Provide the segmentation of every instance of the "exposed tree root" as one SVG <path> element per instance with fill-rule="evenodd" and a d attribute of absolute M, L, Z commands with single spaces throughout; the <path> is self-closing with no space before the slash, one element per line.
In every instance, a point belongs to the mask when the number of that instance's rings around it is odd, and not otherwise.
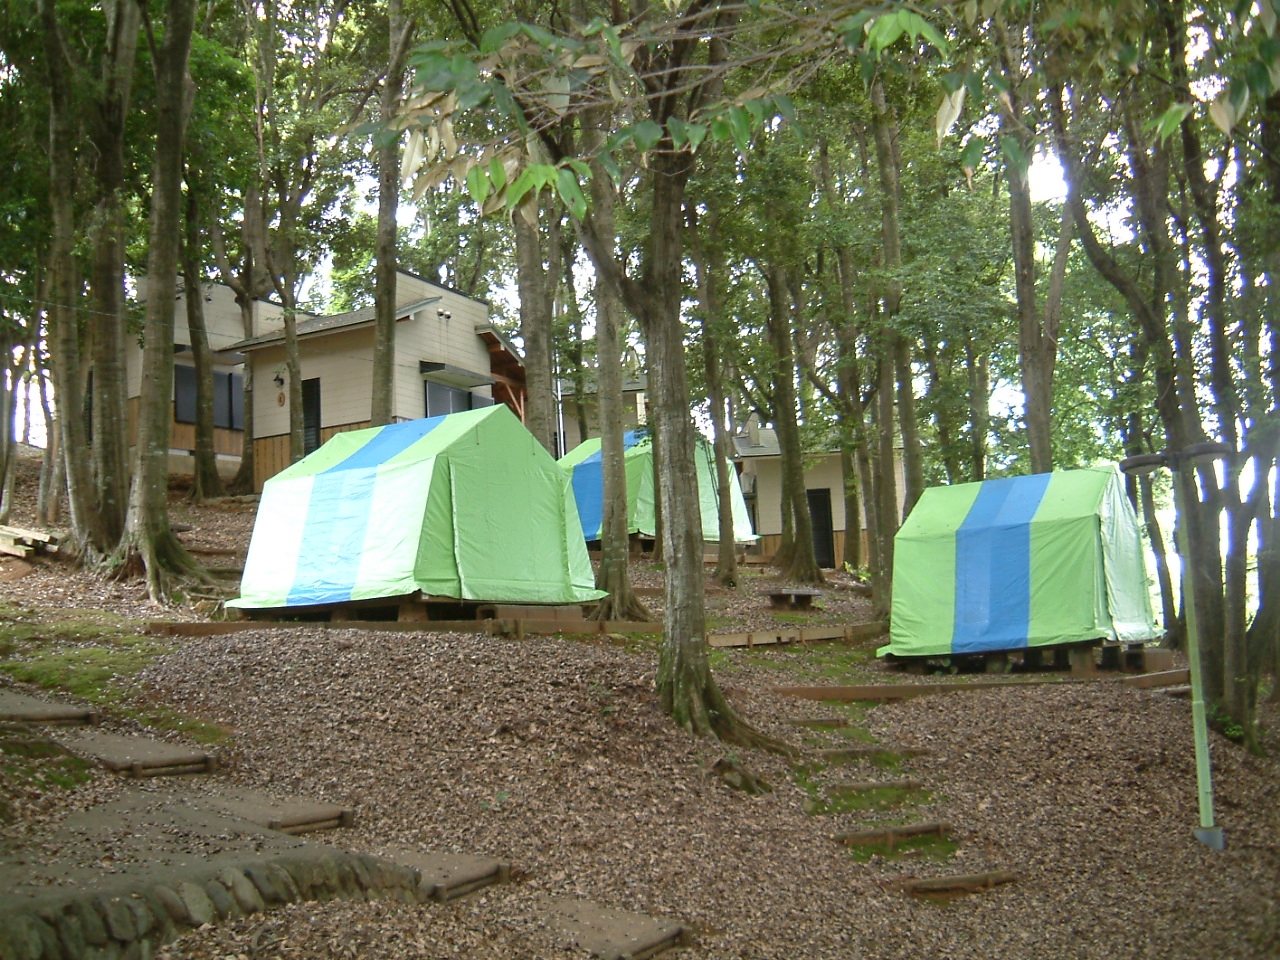
<path fill-rule="evenodd" d="M 134 527 L 127 530 L 119 545 L 107 562 L 113 579 L 128 580 L 145 577 L 150 601 L 161 605 L 166 602 L 177 583 L 193 583 L 216 588 L 221 586 L 187 550 L 169 529 L 157 534 Z"/>
<path fill-rule="evenodd" d="M 767 782 L 753 774 L 738 761 L 730 756 L 726 756 L 717 761 L 711 769 L 730 787 L 752 795 L 759 795 L 765 793 L 772 792 L 772 788 Z"/>
<path fill-rule="evenodd" d="M 662 709 L 672 716 L 678 726 L 699 736 L 715 738 L 724 743 L 751 749 L 758 749 L 787 756 L 795 756 L 798 752 L 794 747 L 757 730 L 737 715 L 707 669 L 705 683 L 690 682 L 693 677 L 684 677 L 685 683 L 675 683 L 673 677 L 664 677 L 664 671 L 660 670 L 657 692 Z"/>

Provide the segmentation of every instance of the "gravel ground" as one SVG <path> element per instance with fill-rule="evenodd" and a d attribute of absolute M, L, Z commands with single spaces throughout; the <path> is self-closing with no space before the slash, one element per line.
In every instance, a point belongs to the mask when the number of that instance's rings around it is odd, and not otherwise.
<path fill-rule="evenodd" d="M 531 917 L 537 894 L 568 894 L 686 922 L 698 937 L 686 954 L 709 957 L 1276 957 L 1280 874 L 1280 766 L 1215 739 L 1219 810 L 1230 849 L 1214 855 L 1194 842 L 1195 796 L 1187 704 L 1105 683 L 959 694 L 878 707 L 868 712 L 869 729 L 885 743 L 931 748 L 909 768 L 935 790 L 935 801 L 911 815 L 953 821 L 961 844 L 951 861 L 939 864 L 906 858 L 859 863 L 831 840 L 833 833 L 878 819 L 870 814 L 811 817 L 786 760 L 744 750 L 741 759 L 776 790 L 754 799 L 729 789 L 707 771 L 722 751 L 673 729 L 652 703 L 653 660 L 612 647 L 560 641 L 429 635 L 391 636 L 320 629 L 306 632 L 264 632 L 195 641 L 147 674 L 162 699 L 236 728 L 232 778 L 257 788 L 357 804 L 359 820 L 345 843 L 377 853 L 407 845 L 505 857 L 519 868 L 513 888 L 445 910 L 362 904 L 302 905 L 281 914 L 189 934 L 168 956 L 207 960 L 244 953 L 255 938 L 278 943 L 281 956 L 556 956 L 555 941 Z M 734 675 L 735 704 L 766 732 L 805 746 L 784 719 L 826 715 L 823 705 L 784 700 L 769 692 L 774 671 L 747 668 Z M 1000 868 L 1018 871 L 1018 883 L 941 905 L 909 898 L 892 887 L 894 879 Z M 875 768 L 854 766 L 825 771 L 833 781 L 883 777 Z M 353 929 L 366 938 L 357 954 L 348 953 Z"/>
<path fill-rule="evenodd" d="M 554 639 L 508 640 L 471 635 L 382 634 L 318 627 L 191 639 L 146 672 L 147 698 L 233 729 L 227 778 L 239 786 L 357 805 L 357 824 L 333 842 L 378 854 L 408 846 L 502 857 L 516 866 L 513 885 L 447 907 L 345 902 L 301 905 L 188 934 L 163 952 L 171 960 L 277 957 L 574 957 L 538 919 L 537 901 L 547 895 L 583 896 L 613 907 L 679 919 L 694 930 L 695 942 L 673 956 L 779 958 L 807 957 L 1280 958 L 1280 714 L 1267 712 L 1269 755 L 1255 759 L 1215 735 L 1213 743 L 1219 816 L 1229 839 L 1226 853 L 1210 853 L 1192 839 L 1196 799 L 1188 703 L 1106 682 L 966 693 L 875 707 L 863 722 L 883 744 L 929 748 L 903 770 L 927 782 L 933 797 L 926 804 L 890 812 L 811 816 L 790 760 L 744 749 L 735 756 L 775 789 L 756 798 L 731 790 L 708 770 L 726 751 L 674 729 L 653 703 L 654 652 Z M 730 651 L 724 679 L 736 708 L 761 729 L 802 749 L 845 742 L 830 734 L 797 730 L 785 720 L 838 715 L 820 703 L 780 698 L 770 687 L 791 675 L 769 664 L 804 657 L 801 651 Z M 955 823 L 958 850 L 946 863 L 908 857 L 860 862 L 831 840 L 836 832 L 895 817 Z M 1 587 L 6 597 L 30 589 L 26 602 L 147 610 L 129 585 L 106 585 L 44 560 L 31 573 Z M 1016 870 L 1016 883 L 942 903 L 909 898 L 893 885 L 900 878 L 996 869 Z M 37 839 L 67 809 L 113 794 L 117 782 L 100 776 L 56 805 L 32 798 L 24 830 Z M 827 784 L 894 776 L 856 762 L 813 773 Z M 729 622 L 746 623 L 761 610 L 757 577 L 747 577 L 753 596 L 716 611 Z M 225 510 L 227 544 L 246 515 Z"/>

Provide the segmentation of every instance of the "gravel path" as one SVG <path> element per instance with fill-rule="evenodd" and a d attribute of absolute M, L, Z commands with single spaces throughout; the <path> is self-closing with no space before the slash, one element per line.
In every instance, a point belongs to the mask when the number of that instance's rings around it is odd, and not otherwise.
<path fill-rule="evenodd" d="M 547 895 L 583 896 L 613 907 L 678 919 L 695 929 L 695 943 L 672 956 L 720 958 L 1280 958 L 1280 713 L 1267 708 L 1269 757 L 1253 758 L 1216 736 L 1213 743 L 1219 814 L 1229 849 L 1216 855 L 1194 842 L 1195 792 L 1188 704 L 1109 683 L 966 692 L 875 707 L 864 723 L 885 744 L 930 748 L 903 770 L 929 783 L 933 799 L 908 811 L 811 816 L 789 760 L 744 750 L 738 758 L 775 787 L 771 794 L 748 798 L 707 772 L 724 751 L 674 729 L 653 703 L 654 652 L 584 642 L 430 634 L 379 634 L 319 627 L 191 639 L 146 672 L 146 698 L 227 726 L 235 732 L 226 777 L 238 785 L 358 806 L 357 825 L 333 842 L 376 854 L 407 846 L 503 857 L 517 866 L 514 884 L 447 907 L 345 902 L 305 904 L 188 934 L 162 953 L 171 960 L 243 958 L 571 957 L 537 918 L 537 898 Z M 723 680 L 736 707 L 764 731 L 806 749 L 845 741 L 789 726 L 786 719 L 836 715 L 824 704 L 780 698 L 770 688 L 793 674 L 769 665 L 803 659 L 802 651 L 723 651 Z M 944 864 L 908 857 L 860 862 L 830 839 L 836 832 L 895 816 L 953 821 L 959 850 Z M 106 584 L 46 561 L 0 589 L 9 603 L 104 607 L 126 614 L 155 616 L 132 584 Z M 941 904 L 907 897 L 892 885 L 902 877 L 974 872 L 998 867 L 1017 870 L 1017 883 Z M 36 841 L 68 809 L 113 796 L 119 782 L 100 775 L 58 803 L 24 796 L 18 830 Z M 209 547 L 240 543 L 251 515 L 232 509 L 219 524 L 208 509 L 179 506 Z M 761 616 L 760 577 L 748 576 L 746 597 L 711 598 L 711 612 L 729 624 L 752 624 Z M 834 589 L 821 603 L 834 619 L 867 619 L 865 603 Z M 867 763 L 814 770 L 827 783 L 891 776 Z M 637 582 L 657 575 L 637 565 Z"/>
<path fill-rule="evenodd" d="M 914 813 L 955 822 L 961 844 L 951 863 L 856 861 L 829 838 L 871 817 L 810 817 L 786 761 L 748 752 L 741 758 L 776 789 L 757 799 L 734 792 L 705 771 L 722 755 L 715 745 L 676 732 L 652 704 L 653 662 L 611 647 L 556 641 L 429 635 L 392 636 L 318 630 L 256 633 L 198 641 L 149 672 L 148 681 L 165 701 L 236 727 L 233 776 L 250 786 L 359 805 L 358 825 L 343 841 L 376 853 L 404 844 L 509 858 L 520 870 L 514 888 L 444 911 L 362 904 L 303 905 L 276 916 L 190 934 L 169 955 L 210 960 L 236 954 L 253 936 L 296 945 L 298 955 L 346 957 L 343 930 L 369 930 L 361 956 L 553 956 L 555 946 L 529 921 L 530 899 L 540 893 L 581 895 L 613 906 L 681 919 L 698 932 L 690 955 L 710 957 L 1276 957 L 1280 868 L 1280 767 L 1215 740 L 1220 816 L 1230 849 L 1215 856 L 1194 842 L 1195 794 L 1186 703 L 1109 684 L 958 694 L 874 708 L 869 727 L 886 743 L 930 747 L 934 755 L 911 761 L 911 771 L 935 787 L 935 803 Z M 1014 868 L 1022 878 L 1012 885 L 942 905 L 908 898 L 888 885 L 897 877 L 995 869 Z M 801 745 L 798 732 L 774 718 L 821 715 L 823 706 L 780 699 L 767 690 L 772 671 L 735 675 L 736 700 L 763 729 Z M 827 772 L 837 779 L 868 779 L 884 774 L 855 766 Z"/>

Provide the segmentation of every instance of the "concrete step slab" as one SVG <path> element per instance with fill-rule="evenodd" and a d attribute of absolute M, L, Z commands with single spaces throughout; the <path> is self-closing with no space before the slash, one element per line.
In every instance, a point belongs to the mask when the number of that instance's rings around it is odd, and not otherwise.
<path fill-rule="evenodd" d="M 412 850 L 399 850 L 388 853 L 389 859 L 418 870 L 421 875 L 419 893 L 421 897 L 441 902 L 446 902 L 463 897 L 489 886 L 508 882 L 510 878 L 510 865 L 506 862 L 491 858 L 449 853 Z"/>
<path fill-rule="evenodd" d="M 609 908 L 589 901 L 576 899 L 556 899 L 548 902 L 546 909 L 549 924 L 576 945 L 602 960 L 643 960 L 687 941 L 689 932 L 681 923 L 637 913 Z"/>
<path fill-rule="evenodd" d="M 0 688 L 0 722 L 21 723 L 31 725 L 82 725 L 97 724 L 99 717 L 96 710 L 29 696 L 7 688 Z"/>
<path fill-rule="evenodd" d="M 353 826 L 354 821 L 354 808 L 305 799 L 281 800 L 260 792 L 245 790 L 224 790 L 201 801 L 203 806 L 270 829 L 293 835 Z"/>
<path fill-rule="evenodd" d="M 126 736 L 97 730 L 63 732 L 58 739 L 69 749 L 95 760 L 110 770 L 138 778 L 214 772 L 217 768 L 217 757 L 199 748 L 152 739 L 141 735 Z"/>

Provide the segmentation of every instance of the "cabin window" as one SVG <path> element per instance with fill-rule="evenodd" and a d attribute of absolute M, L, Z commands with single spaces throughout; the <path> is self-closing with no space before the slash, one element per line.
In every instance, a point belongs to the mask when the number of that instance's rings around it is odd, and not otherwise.
<path fill-rule="evenodd" d="M 320 394 L 320 378 L 302 380 L 304 453 L 309 454 L 320 446 L 321 417 Z"/>
<path fill-rule="evenodd" d="M 223 429 L 244 430 L 243 379 L 240 374 L 216 370 L 213 374 L 214 426 Z M 196 423 L 196 374 L 193 366 L 179 364 L 174 367 L 174 421 L 178 423 Z"/>

